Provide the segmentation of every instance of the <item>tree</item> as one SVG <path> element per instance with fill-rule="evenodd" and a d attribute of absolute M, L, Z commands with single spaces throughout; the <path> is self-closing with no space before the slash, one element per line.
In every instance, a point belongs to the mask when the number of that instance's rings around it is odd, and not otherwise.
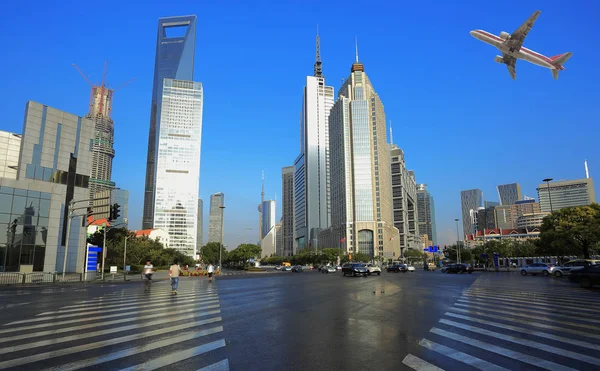
<path fill-rule="evenodd" d="M 408 249 L 404 252 L 403 256 L 410 262 L 412 262 L 427 259 L 427 254 L 424 253 L 418 250 L 412 249 Z"/>
<path fill-rule="evenodd" d="M 203 246 L 201 250 L 202 261 L 206 263 L 217 264 L 219 263 L 220 253 L 219 255 L 219 250 L 221 250 L 221 260 L 226 261 L 228 256 L 227 250 L 218 242 L 210 242 Z"/>
<path fill-rule="evenodd" d="M 235 263 L 241 263 L 245 267 L 250 259 L 256 259 L 260 257 L 262 250 L 260 246 L 253 244 L 241 244 L 235 249 L 230 252 L 228 258 L 229 261 Z"/>
<path fill-rule="evenodd" d="M 338 257 L 340 253 L 340 250 L 336 248 L 326 248 L 321 251 L 321 253 L 323 257 L 324 262 L 329 263 L 337 262 Z"/>
<path fill-rule="evenodd" d="M 581 255 L 588 260 L 596 245 L 600 240 L 600 205 L 595 203 L 588 206 L 567 207 L 556 211 L 544 218 L 541 228 L 540 239 L 540 252 L 552 255 L 562 256 L 569 255 Z"/>

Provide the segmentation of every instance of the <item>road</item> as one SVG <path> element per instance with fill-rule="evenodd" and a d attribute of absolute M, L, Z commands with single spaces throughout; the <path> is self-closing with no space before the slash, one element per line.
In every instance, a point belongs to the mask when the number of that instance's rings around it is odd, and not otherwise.
<path fill-rule="evenodd" d="M 384 273 L 378 277 L 341 277 L 341 273 L 325 274 L 314 272 L 223 276 L 211 284 L 204 278 L 183 278 L 177 296 L 172 295 L 167 280 L 156 280 L 150 293 L 144 293 L 140 282 L 15 288 L 0 288 L 0 369 L 27 370 L 155 370 L 300 370 L 319 369 L 356 370 L 360 369 L 387 370 L 531 370 L 600 370 L 600 293 L 571 286 L 567 280 L 502 272 L 453 275 L 418 270 L 413 273 Z"/>

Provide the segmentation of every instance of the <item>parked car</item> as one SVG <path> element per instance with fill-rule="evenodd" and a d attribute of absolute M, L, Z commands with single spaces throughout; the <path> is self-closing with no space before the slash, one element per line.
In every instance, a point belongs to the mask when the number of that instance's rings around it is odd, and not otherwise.
<path fill-rule="evenodd" d="M 569 276 L 569 281 L 580 283 L 581 287 L 590 288 L 595 285 L 600 285 L 600 264 L 596 264 L 594 265 L 590 265 L 586 267 L 572 271 Z"/>
<path fill-rule="evenodd" d="M 568 275 L 572 272 L 583 268 L 588 266 L 600 264 L 600 260 L 580 259 L 575 259 L 577 260 L 572 260 L 565 263 L 561 266 L 555 267 L 553 274 L 557 277 L 560 277 L 564 275 Z"/>
<path fill-rule="evenodd" d="M 534 275 L 541 274 L 545 276 L 547 276 L 554 273 L 554 270 L 557 268 L 551 264 L 541 263 L 534 263 L 521 268 L 521 275 L 526 276 L 524 275 L 530 274 Z"/>
<path fill-rule="evenodd" d="M 278 265 L 279 266 L 275 266 L 274 269 L 277 270 L 282 270 L 282 266 Z"/>
<path fill-rule="evenodd" d="M 334 266 L 325 266 L 320 269 L 321 273 L 336 273 L 337 270 L 336 269 Z"/>
<path fill-rule="evenodd" d="M 353 276 L 361 275 L 366 276 L 368 275 L 368 271 L 366 266 L 362 263 L 347 263 L 342 266 L 342 272 L 344 277 L 348 274 L 349 274 Z"/>
<path fill-rule="evenodd" d="M 394 264 L 392 265 L 387 267 L 387 272 L 392 272 L 396 273 L 401 272 L 405 273 L 408 270 L 406 265 L 404 264 Z"/>
<path fill-rule="evenodd" d="M 415 267 L 409 264 L 408 266 L 407 264 L 407 269 L 409 272 L 413 272 L 415 271 Z"/>
<path fill-rule="evenodd" d="M 288 266 L 284 266 L 283 268 L 282 266 L 282 271 L 292 271 L 292 267 Z"/>
<path fill-rule="evenodd" d="M 301 265 L 297 265 L 295 266 L 290 270 L 293 272 L 299 273 L 303 272 L 303 267 Z"/>
<path fill-rule="evenodd" d="M 369 275 L 375 274 L 380 275 L 381 273 L 381 268 L 378 266 L 370 263 L 366 265 L 368 272 Z"/>
<path fill-rule="evenodd" d="M 471 265 L 469 264 L 459 263 L 461 264 L 451 264 L 446 266 L 442 271 L 446 273 L 467 273 L 471 274 L 473 273 L 473 269 Z"/>

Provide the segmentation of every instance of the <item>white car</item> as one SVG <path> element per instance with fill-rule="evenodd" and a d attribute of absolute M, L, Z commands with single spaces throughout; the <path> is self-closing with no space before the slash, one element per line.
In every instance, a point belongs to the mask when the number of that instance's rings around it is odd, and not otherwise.
<path fill-rule="evenodd" d="M 415 267 L 411 265 L 407 265 L 407 269 L 409 272 L 413 272 L 415 271 Z"/>
<path fill-rule="evenodd" d="M 366 265 L 368 271 L 368 275 L 377 274 L 377 275 L 381 275 L 381 269 L 380 267 L 369 263 L 369 264 Z"/>

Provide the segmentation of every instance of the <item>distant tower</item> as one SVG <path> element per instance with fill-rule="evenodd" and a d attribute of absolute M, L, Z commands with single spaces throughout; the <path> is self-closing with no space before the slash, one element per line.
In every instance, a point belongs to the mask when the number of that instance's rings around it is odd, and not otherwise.
<path fill-rule="evenodd" d="M 587 160 L 585 160 L 584 163 L 586 178 L 589 179 L 589 172 L 587 162 Z"/>
<path fill-rule="evenodd" d="M 262 179 L 261 198 L 261 202 L 258 206 L 259 216 L 259 229 L 258 227 L 259 235 L 259 241 L 263 241 L 262 240 L 264 236 L 262 231 L 263 219 L 263 212 L 264 194 L 265 196 L 264 187 L 264 169 L 262 172 Z"/>

